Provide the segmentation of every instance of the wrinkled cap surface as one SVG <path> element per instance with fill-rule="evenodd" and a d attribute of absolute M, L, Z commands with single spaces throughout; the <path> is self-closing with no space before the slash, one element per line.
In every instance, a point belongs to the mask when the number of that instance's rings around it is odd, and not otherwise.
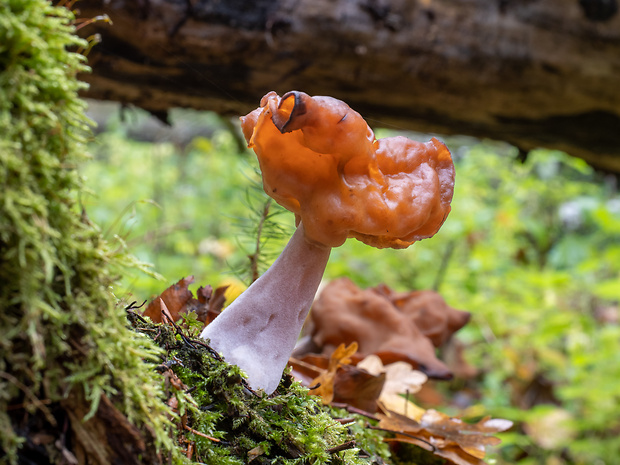
<path fill-rule="evenodd" d="M 439 230 L 450 210 L 454 181 L 454 168 L 450 153 L 444 144 L 435 139 L 425 143 L 413 141 L 401 136 L 378 139 L 361 116 L 342 101 L 329 97 L 319 96 L 311 97 L 302 92 L 292 91 L 280 97 L 273 91 L 264 96 L 259 107 L 241 119 L 241 126 L 249 147 L 255 151 L 261 168 L 265 192 L 281 205 L 294 213 L 304 225 L 307 241 L 331 247 L 340 246 L 349 236 L 375 247 L 404 248 L 419 240 L 433 236 Z"/>

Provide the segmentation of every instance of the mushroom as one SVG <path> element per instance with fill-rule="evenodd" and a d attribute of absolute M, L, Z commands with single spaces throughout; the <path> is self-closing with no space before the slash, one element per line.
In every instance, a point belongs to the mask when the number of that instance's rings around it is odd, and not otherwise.
<path fill-rule="evenodd" d="M 246 372 L 250 386 L 271 393 L 276 389 L 290 354 L 293 349 L 320 282 L 332 248 L 342 245 L 348 237 L 353 237 L 374 247 L 404 248 L 419 240 L 433 236 L 443 223 L 449 212 L 453 192 L 454 170 L 450 154 L 446 146 L 434 138 L 425 144 L 399 136 L 376 140 L 373 132 L 360 115 L 338 99 L 321 96 L 311 97 L 303 92 L 291 91 L 280 97 L 273 91 L 263 97 L 258 108 L 241 118 L 241 126 L 249 147 L 255 151 L 260 165 L 265 192 L 281 205 L 295 214 L 297 227 L 288 244 L 273 265 L 209 325 L 200 334 L 230 363 L 237 365 Z"/>

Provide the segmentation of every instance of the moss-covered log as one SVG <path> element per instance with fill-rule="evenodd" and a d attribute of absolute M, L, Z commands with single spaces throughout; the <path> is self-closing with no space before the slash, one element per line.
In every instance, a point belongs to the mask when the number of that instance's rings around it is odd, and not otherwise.
<path fill-rule="evenodd" d="M 87 45 L 74 34 L 73 13 L 42 0 L 9 0 L 0 2 L 0 198 L 0 394 L 0 461 L 31 463 L 134 463 L 138 455 L 143 463 L 160 463 L 176 450 L 165 429 L 169 410 L 161 401 L 161 381 L 149 362 L 158 352 L 153 344 L 128 329 L 124 309 L 118 307 L 112 291 L 117 271 L 129 258 L 102 240 L 100 233 L 79 206 L 79 194 L 82 188 L 76 167 L 86 157 L 85 143 L 90 134 L 83 101 L 77 95 L 86 86 L 77 80 L 77 73 L 87 71 L 84 57 L 75 51 Z"/>

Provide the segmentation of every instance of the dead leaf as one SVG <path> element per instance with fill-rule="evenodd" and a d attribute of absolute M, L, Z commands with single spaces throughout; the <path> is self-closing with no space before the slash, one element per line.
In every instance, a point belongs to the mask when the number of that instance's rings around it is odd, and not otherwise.
<path fill-rule="evenodd" d="M 291 357 L 288 362 L 288 365 L 291 369 L 291 375 L 303 385 L 307 387 L 312 385 L 313 380 L 317 378 L 322 373 L 325 368 L 315 365 L 304 360 Z"/>
<path fill-rule="evenodd" d="M 500 443 L 499 438 L 488 435 L 509 429 L 513 425 L 509 420 L 485 418 L 476 423 L 467 423 L 458 418 L 454 418 L 432 409 L 427 410 L 420 416 L 419 411 L 412 415 L 404 415 L 388 410 L 384 403 L 382 407 L 386 415 L 377 415 L 380 419 L 379 427 L 394 432 L 396 437 L 391 441 L 405 442 L 417 444 L 421 441 L 431 446 L 430 450 L 425 444 L 420 446 L 446 459 L 457 465 L 481 465 L 486 453 L 486 446 L 492 446 Z"/>
<path fill-rule="evenodd" d="M 323 373 L 313 380 L 312 385 L 320 385 L 315 389 L 310 390 L 310 394 L 321 396 L 323 404 L 327 405 L 332 402 L 334 395 L 334 380 L 339 366 L 351 363 L 351 357 L 357 350 L 358 345 L 356 341 L 347 346 L 340 344 L 332 354 L 329 361 L 328 368 Z"/>
<path fill-rule="evenodd" d="M 396 395 L 389 395 L 381 397 L 378 402 L 377 402 L 382 411 L 389 411 L 411 419 L 418 422 L 420 421 L 426 410 L 420 407 L 412 401 L 402 396 Z"/>
<path fill-rule="evenodd" d="M 189 276 L 180 280 L 175 284 L 170 286 L 148 305 L 142 316 L 147 316 L 153 321 L 160 324 L 162 321 L 160 299 L 165 303 L 174 321 L 179 320 L 181 311 L 185 308 L 187 302 L 194 297 L 187 287 L 195 281 L 193 276 Z"/>
<path fill-rule="evenodd" d="M 442 449 L 438 449 L 434 451 L 434 455 L 441 457 L 456 465 L 486 465 L 486 463 L 481 459 L 471 455 L 464 451 L 458 447 L 454 446 L 449 446 Z"/>
<path fill-rule="evenodd" d="M 452 374 L 446 365 L 436 357 L 436 352 L 431 340 L 422 333 L 413 319 L 398 309 L 386 296 L 372 289 L 361 290 L 349 278 L 342 278 L 333 281 L 324 288 L 319 297 L 314 303 L 310 314 L 313 323 L 312 340 L 324 354 L 329 355 L 338 344 L 343 343 L 348 344 L 354 341 L 359 343 L 360 356 L 364 357 L 370 354 L 377 354 L 385 364 L 404 360 L 424 372 L 430 377 L 441 379 L 451 379 Z"/>
<path fill-rule="evenodd" d="M 385 374 L 374 375 L 351 364 L 340 364 L 337 370 L 333 382 L 333 397 L 332 402 L 343 403 L 364 411 L 372 413 L 377 410 L 376 402 L 382 389 L 385 379 Z M 290 357 L 288 364 L 291 368 L 291 375 L 305 386 L 315 386 L 315 381 L 322 373 L 326 372 L 329 364 L 329 359 L 322 355 L 309 354 L 300 359 Z M 355 358 L 354 354 L 351 358 Z"/>
<path fill-rule="evenodd" d="M 207 324 L 211 322 L 221 311 L 225 302 L 225 292 L 228 286 L 221 286 L 214 290 L 211 286 L 201 286 L 197 291 L 197 298 L 194 298 L 192 293 L 187 287 L 194 282 L 194 276 L 189 276 L 180 280 L 166 289 L 148 305 L 142 316 L 148 316 L 152 321 L 159 323 L 166 320 L 162 318 L 162 302 L 164 303 L 173 322 L 177 322 L 183 314 L 195 312 L 197 316 L 197 320 Z"/>
<path fill-rule="evenodd" d="M 364 411 L 372 413 L 377 411 L 377 400 L 384 387 L 386 376 L 384 372 L 376 375 L 371 374 L 353 365 L 341 365 L 338 369 L 333 382 L 334 386 L 334 391 L 333 402 L 344 403 Z"/>
<path fill-rule="evenodd" d="M 396 362 L 385 366 L 377 355 L 370 355 L 357 364 L 357 368 L 363 369 L 374 375 L 379 375 L 383 374 L 385 378 L 385 382 L 378 398 L 379 403 L 383 410 L 389 410 L 406 416 L 413 415 L 411 418 L 418 420 L 424 410 L 419 408 L 407 398 L 403 397 L 403 395 L 413 394 L 419 391 L 428 378 L 424 373 L 413 369 L 411 365 L 405 362 Z"/>
<path fill-rule="evenodd" d="M 384 284 L 372 289 L 389 299 L 391 303 L 414 323 L 426 337 L 430 339 L 435 347 L 439 347 L 449 341 L 453 334 L 464 326 L 470 319 L 471 313 L 455 309 L 448 305 L 439 293 L 429 290 L 421 290 L 405 292 L 395 292 Z"/>
<path fill-rule="evenodd" d="M 263 447 L 259 445 L 248 451 L 248 463 L 252 462 L 252 461 L 265 453 L 265 451 Z"/>
<path fill-rule="evenodd" d="M 204 303 L 200 298 L 200 293 L 199 296 L 199 300 L 201 303 L 208 304 L 207 315 L 205 320 L 201 320 L 200 314 L 198 318 L 201 321 L 205 322 L 205 324 L 209 324 L 219 314 L 224 306 L 226 299 L 226 292 L 229 288 L 229 285 L 225 285 L 219 287 L 215 289 L 209 299 Z M 203 288 L 199 288 L 199 292 Z M 208 286 L 209 288 L 212 286 Z"/>
<path fill-rule="evenodd" d="M 397 362 L 384 365 L 379 357 L 375 355 L 370 355 L 356 365 L 372 374 L 377 375 L 384 373 L 386 374 L 386 380 L 381 395 L 394 394 L 417 393 L 429 378 L 423 373 L 414 369 L 411 365 L 405 362 Z"/>
<path fill-rule="evenodd" d="M 380 358 L 373 354 L 371 354 L 364 358 L 364 359 L 357 363 L 358 368 L 361 368 L 374 375 L 378 375 L 385 372 L 384 365 Z"/>

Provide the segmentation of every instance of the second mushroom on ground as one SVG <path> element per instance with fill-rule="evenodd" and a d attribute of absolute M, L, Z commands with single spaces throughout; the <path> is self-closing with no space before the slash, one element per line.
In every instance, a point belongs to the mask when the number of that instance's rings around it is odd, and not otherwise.
<path fill-rule="evenodd" d="M 332 248 L 342 245 L 350 236 L 374 247 L 406 248 L 416 241 L 431 237 L 438 231 L 450 211 L 454 182 L 454 168 L 448 148 L 436 139 L 423 143 L 400 136 L 378 139 L 362 117 L 342 101 L 324 96 L 311 97 L 303 92 L 291 91 L 280 97 L 273 91 L 264 96 L 259 107 L 240 120 L 244 136 L 258 157 L 265 192 L 281 205 L 295 214 L 297 229 L 282 253 L 270 268 L 210 324 L 200 334 L 230 363 L 235 364 L 247 373 L 250 386 L 272 392 L 276 389 L 319 285 Z"/>

